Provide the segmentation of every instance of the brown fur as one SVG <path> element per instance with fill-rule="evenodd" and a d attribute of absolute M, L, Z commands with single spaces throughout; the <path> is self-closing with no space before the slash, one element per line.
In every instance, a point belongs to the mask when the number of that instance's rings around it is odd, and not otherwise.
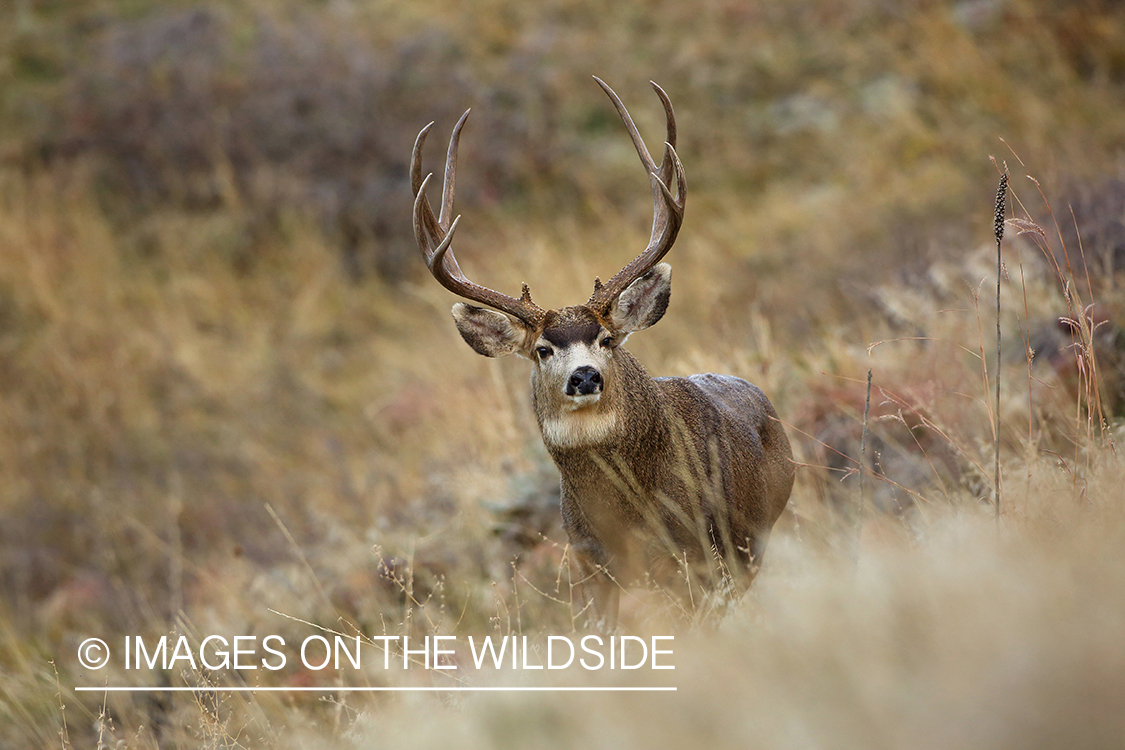
<path fill-rule="evenodd" d="M 615 623 L 621 586 L 647 579 L 683 593 L 685 585 L 711 588 L 726 576 L 744 590 L 760 566 L 771 529 L 783 510 L 792 490 L 794 467 L 789 442 L 771 404 L 757 387 L 731 376 L 709 374 L 652 379 L 641 364 L 619 344 L 632 333 L 658 322 L 668 305 L 671 268 L 662 262 L 631 284 L 605 314 L 584 305 L 546 311 L 534 324 L 459 302 L 452 313 L 464 338 L 480 353 L 495 357 L 518 353 L 534 362 L 531 383 L 533 405 L 544 443 L 561 473 L 563 522 L 572 546 L 584 600 L 606 627 Z M 600 393 L 576 397 L 565 388 L 571 375 L 591 368 L 601 375 Z"/>
<path fill-rule="evenodd" d="M 715 583 L 715 552 L 744 587 L 764 555 L 769 532 L 786 505 L 791 492 L 794 469 L 789 442 L 771 404 L 758 388 L 738 378 L 709 374 L 680 378 L 650 378 L 642 365 L 623 348 L 616 349 L 607 381 L 606 396 L 593 409 L 611 409 L 617 414 L 610 438 L 595 445 L 576 447 L 547 446 L 562 476 L 562 515 L 584 585 L 596 613 L 612 622 L 616 615 L 619 586 L 652 576 L 667 587 L 678 577 L 676 568 L 686 562 L 703 584 Z M 550 414 L 550 401 L 533 375 L 533 401 L 540 426 Z"/>

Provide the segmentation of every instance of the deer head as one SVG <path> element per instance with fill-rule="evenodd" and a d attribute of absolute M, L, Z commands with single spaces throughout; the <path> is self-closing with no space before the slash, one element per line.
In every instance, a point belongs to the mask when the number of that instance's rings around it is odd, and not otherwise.
<path fill-rule="evenodd" d="M 629 335 L 657 323 L 664 314 L 670 297 L 671 267 L 660 261 L 672 247 L 682 223 L 686 194 L 684 169 L 675 151 L 676 127 L 672 105 L 661 87 L 651 83 L 666 112 L 667 134 L 662 161 L 657 166 L 619 97 L 601 79 L 595 79 L 612 101 L 630 135 L 650 181 L 654 202 L 654 216 L 650 240 L 645 250 L 604 284 L 595 278 L 593 292 L 585 304 L 547 311 L 535 304 L 525 283 L 518 299 L 479 285 L 465 278 L 449 246 L 461 216 L 452 218 L 458 144 L 469 110 L 456 123 L 448 146 L 440 212 L 436 218 L 425 192 L 431 176 L 421 177 L 421 152 L 432 122 L 418 134 L 411 160 L 411 185 L 415 196 L 413 221 L 416 238 L 431 274 L 444 287 L 474 304 L 457 303 L 451 311 L 461 336 L 477 353 L 494 358 L 516 353 L 534 363 L 533 383 L 541 424 L 544 413 L 577 411 L 596 404 L 612 385 L 616 372 L 615 353 Z M 675 176 L 675 194 L 670 188 Z"/>

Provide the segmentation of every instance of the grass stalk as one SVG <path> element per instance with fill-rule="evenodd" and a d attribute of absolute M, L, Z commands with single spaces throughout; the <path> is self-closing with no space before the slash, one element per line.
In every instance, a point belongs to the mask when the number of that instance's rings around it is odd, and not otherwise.
<path fill-rule="evenodd" d="M 1008 182 L 1008 172 L 1005 170 L 1000 179 L 996 197 L 994 223 L 997 253 L 996 284 L 996 354 L 995 397 L 994 462 L 995 516 L 998 523 L 1001 509 L 1000 442 L 1000 414 L 1001 380 L 1000 374 L 1002 346 L 1001 331 L 1001 301 L 1002 261 L 1001 249 L 1004 230 L 1004 221 Z"/>
<path fill-rule="evenodd" d="M 859 498 L 855 516 L 855 556 L 857 560 L 861 538 L 863 519 L 866 503 L 866 478 L 867 468 L 866 445 L 868 430 L 872 376 L 872 368 L 869 366 L 867 373 L 865 401 L 861 437 L 859 468 Z"/>

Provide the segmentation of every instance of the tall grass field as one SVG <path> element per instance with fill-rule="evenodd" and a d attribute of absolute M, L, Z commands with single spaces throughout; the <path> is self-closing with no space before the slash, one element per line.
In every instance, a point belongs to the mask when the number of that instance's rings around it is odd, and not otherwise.
<path fill-rule="evenodd" d="M 1110 0 L 974 0 L 589 3 L 581 0 L 394 3 L 383 0 L 104 0 L 76 3 L 21 0 L 0 4 L 0 748 L 736 747 L 741 748 L 1118 748 L 1125 737 L 1125 22 L 1125 9 Z M 796 486 L 751 589 L 736 599 L 719 590 L 688 600 L 643 584 L 621 593 L 621 626 L 611 634 L 587 628 L 559 512 L 559 480 L 531 413 L 527 361 L 478 357 L 459 337 L 448 311 L 456 300 L 427 274 L 412 235 L 409 157 L 418 130 L 435 120 L 425 170 L 439 171 L 442 141 L 467 107 L 458 176 L 456 257 L 470 279 L 512 295 L 527 281 L 541 307 L 574 306 L 645 247 L 653 197 L 626 132 L 591 75 L 620 93 L 651 148 L 663 137 L 663 112 L 647 81 L 659 82 L 674 102 L 689 191 L 666 317 L 627 344 L 652 375 L 733 374 L 759 385 L 774 404 L 795 451 Z"/>

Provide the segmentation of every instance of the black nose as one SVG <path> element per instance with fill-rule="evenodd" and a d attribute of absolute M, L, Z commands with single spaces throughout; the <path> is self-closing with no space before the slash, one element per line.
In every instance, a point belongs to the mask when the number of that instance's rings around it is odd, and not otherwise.
<path fill-rule="evenodd" d="M 576 369 L 568 379 L 566 390 L 567 396 L 596 394 L 601 390 L 602 380 L 600 373 L 592 366 L 583 366 Z"/>

